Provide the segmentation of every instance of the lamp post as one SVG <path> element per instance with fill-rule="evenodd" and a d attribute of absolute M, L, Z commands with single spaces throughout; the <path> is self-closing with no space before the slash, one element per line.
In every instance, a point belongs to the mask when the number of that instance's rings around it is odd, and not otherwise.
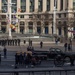
<path fill-rule="evenodd" d="M 54 7 L 53 18 L 53 33 L 55 36 L 56 32 L 56 0 L 54 0 Z"/>

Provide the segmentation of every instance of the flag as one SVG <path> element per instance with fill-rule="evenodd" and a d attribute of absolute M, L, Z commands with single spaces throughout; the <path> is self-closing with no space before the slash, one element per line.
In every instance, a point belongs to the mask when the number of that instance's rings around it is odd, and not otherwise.
<path fill-rule="evenodd" d="M 68 30 L 68 32 L 70 32 L 74 34 L 75 34 L 75 30 Z"/>
<path fill-rule="evenodd" d="M 18 12 L 21 12 L 21 10 L 22 9 L 18 8 Z"/>
<path fill-rule="evenodd" d="M 10 28 L 15 30 L 16 27 L 12 24 L 11 23 Z"/>

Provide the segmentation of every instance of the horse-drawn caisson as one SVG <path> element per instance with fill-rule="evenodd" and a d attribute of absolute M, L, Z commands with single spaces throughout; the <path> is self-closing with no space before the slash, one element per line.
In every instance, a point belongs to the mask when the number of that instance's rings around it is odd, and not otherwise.
<path fill-rule="evenodd" d="M 30 64 L 35 64 L 33 65 L 40 64 L 41 64 L 41 61 L 45 60 L 46 61 L 52 59 L 53 59 L 55 66 L 62 66 L 66 63 L 70 63 L 73 67 L 75 58 L 75 53 L 73 52 L 64 52 L 58 48 L 51 48 L 48 50 L 42 51 L 38 50 L 34 50 L 33 46 L 32 48 L 30 47 L 28 47 L 27 51 L 22 53 L 22 52 L 16 54 L 15 57 L 16 62 L 14 63 L 19 64 L 27 64 L 28 66 L 28 62 Z M 32 49 L 29 49 L 30 48 Z"/>
<path fill-rule="evenodd" d="M 44 60 L 53 59 L 54 61 L 55 66 L 62 66 L 66 63 L 71 63 L 69 64 L 73 66 L 74 64 L 75 57 L 75 53 L 73 52 L 64 52 L 58 48 L 50 48 L 49 51 L 40 51 L 36 50 L 38 51 L 34 50 L 33 55 L 33 56 L 37 56 L 42 60 Z"/>

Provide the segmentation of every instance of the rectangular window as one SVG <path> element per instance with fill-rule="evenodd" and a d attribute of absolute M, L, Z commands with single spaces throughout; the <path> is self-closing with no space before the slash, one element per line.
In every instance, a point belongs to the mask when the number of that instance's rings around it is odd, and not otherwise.
<path fill-rule="evenodd" d="M 54 5 L 57 9 L 57 4 L 58 2 L 57 1 L 59 0 L 54 0 Z"/>
<path fill-rule="evenodd" d="M 30 0 L 30 12 L 33 12 L 34 10 L 34 3 L 35 5 L 34 0 Z"/>
<path fill-rule="evenodd" d="M 20 15 L 20 18 L 24 18 L 24 15 Z"/>
<path fill-rule="evenodd" d="M 11 0 L 11 3 L 15 3 L 11 5 L 13 6 L 10 8 L 12 8 L 11 12 L 12 10 L 12 13 L 17 12 L 17 0 Z"/>
<path fill-rule="evenodd" d="M 63 10 L 63 0 L 61 0 L 60 3 L 60 10 Z"/>
<path fill-rule="evenodd" d="M 39 0 L 38 7 L 38 11 L 41 12 L 43 7 L 43 0 Z"/>
<path fill-rule="evenodd" d="M 75 11 L 75 0 L 73 0 L 73 8 Z"/>
<path fill-rule="evenodd" d="M 1 22 L 1 25 L 7 25 L 7 22 Z"/>
<path fill-rule="evenodd" d="M 2 0 L 2 4 L 1 9 L 2 9 L 2 13 L 6 13 L 8 10 L 8 4 L 7 6 L 8 1 L 6 0 L 7 1 L 3 0 Z"/>
<path fill-rule="evenodd" d="M 21 12 L 26 12 L 26 0 L 21 0 Z"/>
<path fill-rule="evenodd" d="M 47 11 L 50 11 L 50 0 L 47 0 Z"/>

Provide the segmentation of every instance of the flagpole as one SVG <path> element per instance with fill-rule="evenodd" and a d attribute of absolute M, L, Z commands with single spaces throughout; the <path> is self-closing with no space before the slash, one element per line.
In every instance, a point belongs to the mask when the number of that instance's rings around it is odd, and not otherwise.
<path fill-rule="evenodd" d="M 55 36 L 56 32 L 56 0 L 54 0 L 54 7 L 53 18 L 53 33 Z"/>
<path fill-rule="evenodd" d="M 8 6 L 9 10 L 9 21 L 10 19 L 9 24 L 9 39 L 12 39 L 11 29 L 10 24 L 11 26 L 11 9 L 12 3 L 11 5 L 11 0 L 9 0 Z"/>

